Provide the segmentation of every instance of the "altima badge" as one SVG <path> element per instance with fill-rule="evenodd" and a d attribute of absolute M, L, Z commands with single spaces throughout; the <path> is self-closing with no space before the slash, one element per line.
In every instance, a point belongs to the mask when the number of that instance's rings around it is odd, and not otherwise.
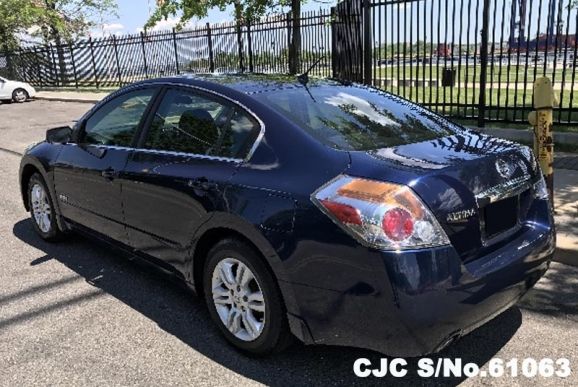
<path fill-rule="evenodd" d="M 447 216 L 447 223 L 461 223 L 465 222 L 470 218 L 476 214 L 476 210 L 473 208 L 472 208 L 464 210 L 450 213 Z"/>

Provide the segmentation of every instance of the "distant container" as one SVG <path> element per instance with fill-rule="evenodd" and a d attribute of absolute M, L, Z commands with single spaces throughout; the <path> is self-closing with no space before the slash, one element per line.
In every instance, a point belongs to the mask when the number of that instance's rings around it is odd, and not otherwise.
<path fill-rule="evenodd" d="M 453 52 L 453 49 L 451 44 L 441 43 L 439 43 L 437 47 L 437 56 L 442 57 L 451 57 Z"/>
<path fill-rule="evenodd" d="M 455 85 L 456 73 L 456 69 L 454 68 L 447 68 L 447 67 L 443 69 L 442 76 L 442 86 L 445 87 L 454 87 Z"/>

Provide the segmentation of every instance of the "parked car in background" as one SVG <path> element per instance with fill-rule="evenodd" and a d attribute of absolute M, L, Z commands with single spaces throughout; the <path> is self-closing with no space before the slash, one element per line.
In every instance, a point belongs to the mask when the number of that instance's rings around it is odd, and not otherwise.
<path fill-rule="evenodd" d="M 60 239 L 70 230 L 85 233 L 120 247 L 178 277 L 205 299 L 211 316 L 226 339 L 240 349 L 259 355 L 280 350 L 295 337 L 306 343 L 357 346 L 403 357 L 435 353 L 516 303 L 547 270 L 554 251 L 555 238 L 552 214 L 544 179 L 530 148 L 463 128 L 411 102 L 376 89 L 347 82 L 278 76 L 217 76 L 175 77 L 144 81 L 122 88 L 96 105 L 74 126 L 48 130 L 46 141 L 29 148 L 22 159 L 20 174 L 22 199 L 37 233 L 48 242 Z"/>
<path fill-rule="evenodd" d="M 30 84 L 23 82 L 9 80 L 0 76 L 0 101 L 13 101 L 19 103 L 25 102 L 36 95 L 36 91 Z"/>

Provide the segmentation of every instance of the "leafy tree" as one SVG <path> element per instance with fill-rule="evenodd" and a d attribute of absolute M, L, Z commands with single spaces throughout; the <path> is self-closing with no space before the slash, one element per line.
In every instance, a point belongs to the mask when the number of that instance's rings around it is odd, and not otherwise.
<path fill-rule="evenodd" d="M 57 44 L 74 39 L 87 33 L 89 29 L 96 25 L 97 21 L 106 16 L 116 14 L 116 0 L 0 0 L 0 48 L 5 50 L 17 48 L 18 44 L 18 34 L 24 32 L 31 27 L 38 27 L 33 35 L 41 36 L 46 43 L 52 42 Z"/>
<path fill-rule="evenodd" d="M 40 7 L 44 9 L 45 17 L 39 21 L 40 33 L 45 41 L 58 44 L 64 41 L 69 41 L 85 34 L 106 16 L 116 16 L 117 5 L 115 0 L 35 0 L 34 2 Z"/>
<path fill-rule="evenodd" d="M 292 38 L 289 50 L 289 67 L 290 73 L 296 74 L 300 69 L 300 65 L 299 60 L 301 48 L 301 39 L 300 22 L 301 4 L 307 0 L 249 0 L 245 1 L 237 0 L 201 0 L 197 1 L 181 0 L 162 0 L 157 2 L 158 6 L 147 22 L 145 28 L 153 27 L 158 22 L 169 17 L 179 16 L 180 18 L 177 28 L 182 28 L 186 22 L 196 17 L 201 18 L 207 17 L 209 9 L 217 8 L 223 11 L 229 6 L 233 6 L 234 10 L 234 15 L 237 25 L 237 38 L 239 50 L 239 66 L 244 70 L 244 64 L 242 52 L 242 37 L 241 26 L 266 14 L 268 10 L 289 6 L 291 6 L 292 18 Z"/>
<path fill-rule="evenodd" d="M 61 77 L 64 78 L 66 73 L 66 64 L 63 44 L 87 33 L 89 29 L 96 25 L 96 21 L 107 15 L 116 14 L 116 0 L 0 0 L 0 50 L 9 51 L 13 50 L 19 46 L 18 34 L 23 32 L 32 27 L 37 27 L 33 35 L 41 36 L 46 43 L 56 43 L 57 54 Z"/>
<path fill-rule="evenodd" d="M 32 0 L 0 0 L 0 51 L 9 51 L 13 50 L 19 46 L 17 35 L 34 25 L 42 18 L 43 12 Z"/>
<path fill-rule="evenodd" d="M 95 20 L 102 19 L 105 15 L 116 14 L 117 5 L 115 0 L 36 0 L 35 2 L 45 11 L 42 20 L 39 20 L 40 33 L 46 42 L 53 42 L 56 44 L 57 54 L 61 77 L 63 82 L 66 82 L 66 64 L 63 43 L 86 34 L 90 28 L 96 25 Z"/>

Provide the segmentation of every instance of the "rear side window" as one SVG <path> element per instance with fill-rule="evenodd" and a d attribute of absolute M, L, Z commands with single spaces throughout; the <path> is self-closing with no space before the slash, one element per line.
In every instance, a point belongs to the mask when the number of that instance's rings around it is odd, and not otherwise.
<path fill-rule="evenodd" d="M 309 85 L 310 94 L 304 87 L 286 88 L 265 93 L 257 93 L 254 97 L 274 109 L 324 143 L 336 149 L 349 150 L 371 150 L 440 138 L 454 133 L 449 122 L 414 104 L 375 90 L 354 86 L 343 86 L 324 83 L 318 84 L 313 83 Z"/>
<path fill-rule="evenodd" d="M 234 104 L 212 98 L 207 95 L 181 89 L 171 89 L 165 95 L 155 115 L 145 140 L 144 147 L 148 149 L 233 158 L 244 158 L 258 135 L 259 127 L 252 117 Z"/>
<path fill-rule="evenodd" d="M 146 89 L 133 91 L 114 98 L 99 109 L 85 123 L 83 143 L 99 145 L 130 146 L 135 133 L 145 112 L 147 107 L 155 93 L 157 89 Z"/>

